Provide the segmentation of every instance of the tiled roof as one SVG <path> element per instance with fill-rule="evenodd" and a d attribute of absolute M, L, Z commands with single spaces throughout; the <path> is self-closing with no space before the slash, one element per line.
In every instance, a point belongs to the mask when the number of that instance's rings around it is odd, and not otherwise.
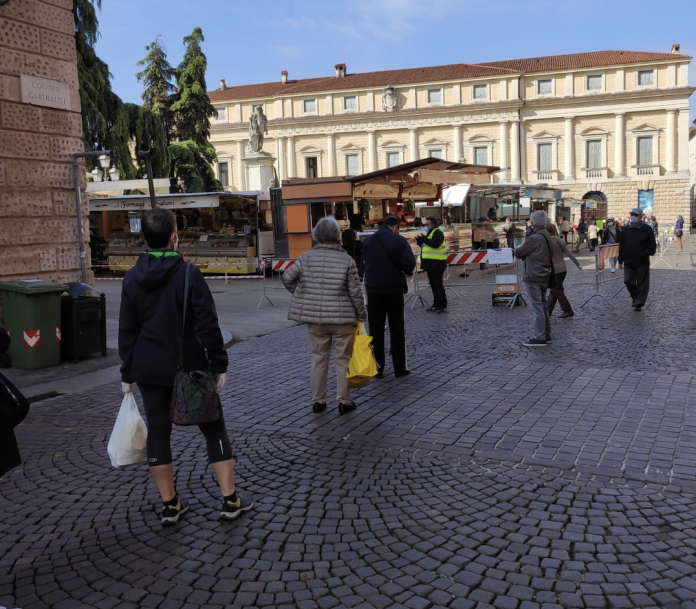
<path fill-rule="evenodd" d="M 392 85 L 403 85 L 424 82 L 433 82 L 519 73 L 587 68 L 632 63 L 677 59 L 692 59 L 688 56 L 679 54 L 624 51 L 616 50 L 573 54 L 475 64 L 462 63 L 439 66 L 349 74 L 339 78 L 334 76 L 296 80 L 289 80 L 284 84 L 279 80 L 275 82 L 227 87 L 225 90 L 216 90 L 209 93 L 210 100 L 215 102 L 244 99 L 257 99 L 288 94 L 297 94 Z"/>
<path fill-rule="evenodd" d="M 533 72 L 577 69 L 656 61 L 680 59 L 692 59 L 688 56 L 680 54 L 614 50 L 551 56 L 483 63 L 477 65 L 500 67 L 522 72 Z"/>

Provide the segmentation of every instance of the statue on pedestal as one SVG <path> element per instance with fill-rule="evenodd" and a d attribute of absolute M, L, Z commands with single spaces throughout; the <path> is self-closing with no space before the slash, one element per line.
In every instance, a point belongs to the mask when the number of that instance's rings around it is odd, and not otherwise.
<path fill-rule="evenodd" d="M 257 105 L 249 120 L 249 153 L 258 153 L 262 152 L 264 134 L 268 134 L 267 123 L 267 119 L 263 112 L 263 109 L 261 105 Z"/>
<path fill-rule="evenodd" d="M 382 107 L 384 111 L 388 112 L 392 112 L 398 109 L 398 96 L 397 91 L 395 87 L 391 85 L 384 88 L 382 98 Z"/>

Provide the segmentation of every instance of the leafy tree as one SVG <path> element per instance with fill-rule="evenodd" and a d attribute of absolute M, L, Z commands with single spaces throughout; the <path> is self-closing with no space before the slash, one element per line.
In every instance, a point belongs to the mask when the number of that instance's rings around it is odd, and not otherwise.
<path fill-rule="evenodd" d="M 144 106 L 154 113 L 162 122 L 164 127 L 168 146 L 174 141 L 174 116 L 171 107 L 174 100 L 173 95 L 176 90 L 174 82 L 177 77 L 177 72 L 167 60 L 166 50 L 159 35 L 155 41 L 145 47 L 147 53 L 146 57 L 138 62 L 144 69 L 136 74 L 138 81 L 143 83 L 145 88 L 141 96 L 144 102 Z"/>
<path fill-rule="evenodd" d="M 214 147 L 209 143 L 210 129 L 210 118 L 218 115 L 207 94 L 205 75 L 208 61 L 200 48 L 204 38 L 201 28 L 195 27 L 191 35 L 182 39 L 186 47 L 183 59 L 177 70 L 177 91 L 171 109 L 174 113 L 178 141 L 170 146 L 170 152 L 173 162 L 173 174 L 186 192 L 206 192 L 223 190 L 222 184 L 215 177 L 210 164 L 217 159 Z"/>

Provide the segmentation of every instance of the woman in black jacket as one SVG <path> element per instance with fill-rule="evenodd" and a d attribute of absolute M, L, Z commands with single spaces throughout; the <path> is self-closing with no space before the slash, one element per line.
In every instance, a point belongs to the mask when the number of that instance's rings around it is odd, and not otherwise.
<path fill-rule="evenodd" d="M 150 472 L 163 501 L 162 525 L 174 525 L 188 509 L 187 502 L 179 498 L 175 490 L 170 440 L 172 426 L 169 413 L 180 349 L 185 370 L 211 370 L 215 375 L 219 391 L 224 386 L 228 361 L 212 295 L 200 271 L 186 263 L 177 251 L 178 239 L 175 214 L 168 210 L 154 209 L 146 213 L 142 222 L 142 231 L 150 250 L 139 257 L 134 268 L 127 272 L 123 282 L 119 326 L 119 353 L 122 361 L 121 372 L 123 393 L 131 393 L 136 382 L 142 395 L 148 427 L 147 453 Z M 209 460 L 218 480 L 223 496 L 222 519 L 232 520 L 253 507 L 253 502 L 236 491 L 231 447 L 222 416 L 218 421 L 198 425 L 206 440 Z M 187 270 L 190 283 L 186 318 L 182 335 L 184 284 Z"/>

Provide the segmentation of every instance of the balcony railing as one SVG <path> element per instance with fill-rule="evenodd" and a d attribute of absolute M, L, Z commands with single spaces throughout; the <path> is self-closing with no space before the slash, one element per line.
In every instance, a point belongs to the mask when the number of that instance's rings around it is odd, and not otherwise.
<path fill-rule="evenodd" d="M 601 179 L 609 177 L 607 174 L 608 168 L 604 167 L 599 168 L 583 168 L 582 170 L 584 173 L 586 179 Z"/>
<path fill-rule="evenodd" d="M 556 181 L 558 178 L 558 170 L 540 170 L 531 172 L 534 174 L 537 181 Z"/>
<path fill-rule="evenodd" d="M 636 165 L 632 167 L 635 176 L 660 176 L 660 165 Z"/>

